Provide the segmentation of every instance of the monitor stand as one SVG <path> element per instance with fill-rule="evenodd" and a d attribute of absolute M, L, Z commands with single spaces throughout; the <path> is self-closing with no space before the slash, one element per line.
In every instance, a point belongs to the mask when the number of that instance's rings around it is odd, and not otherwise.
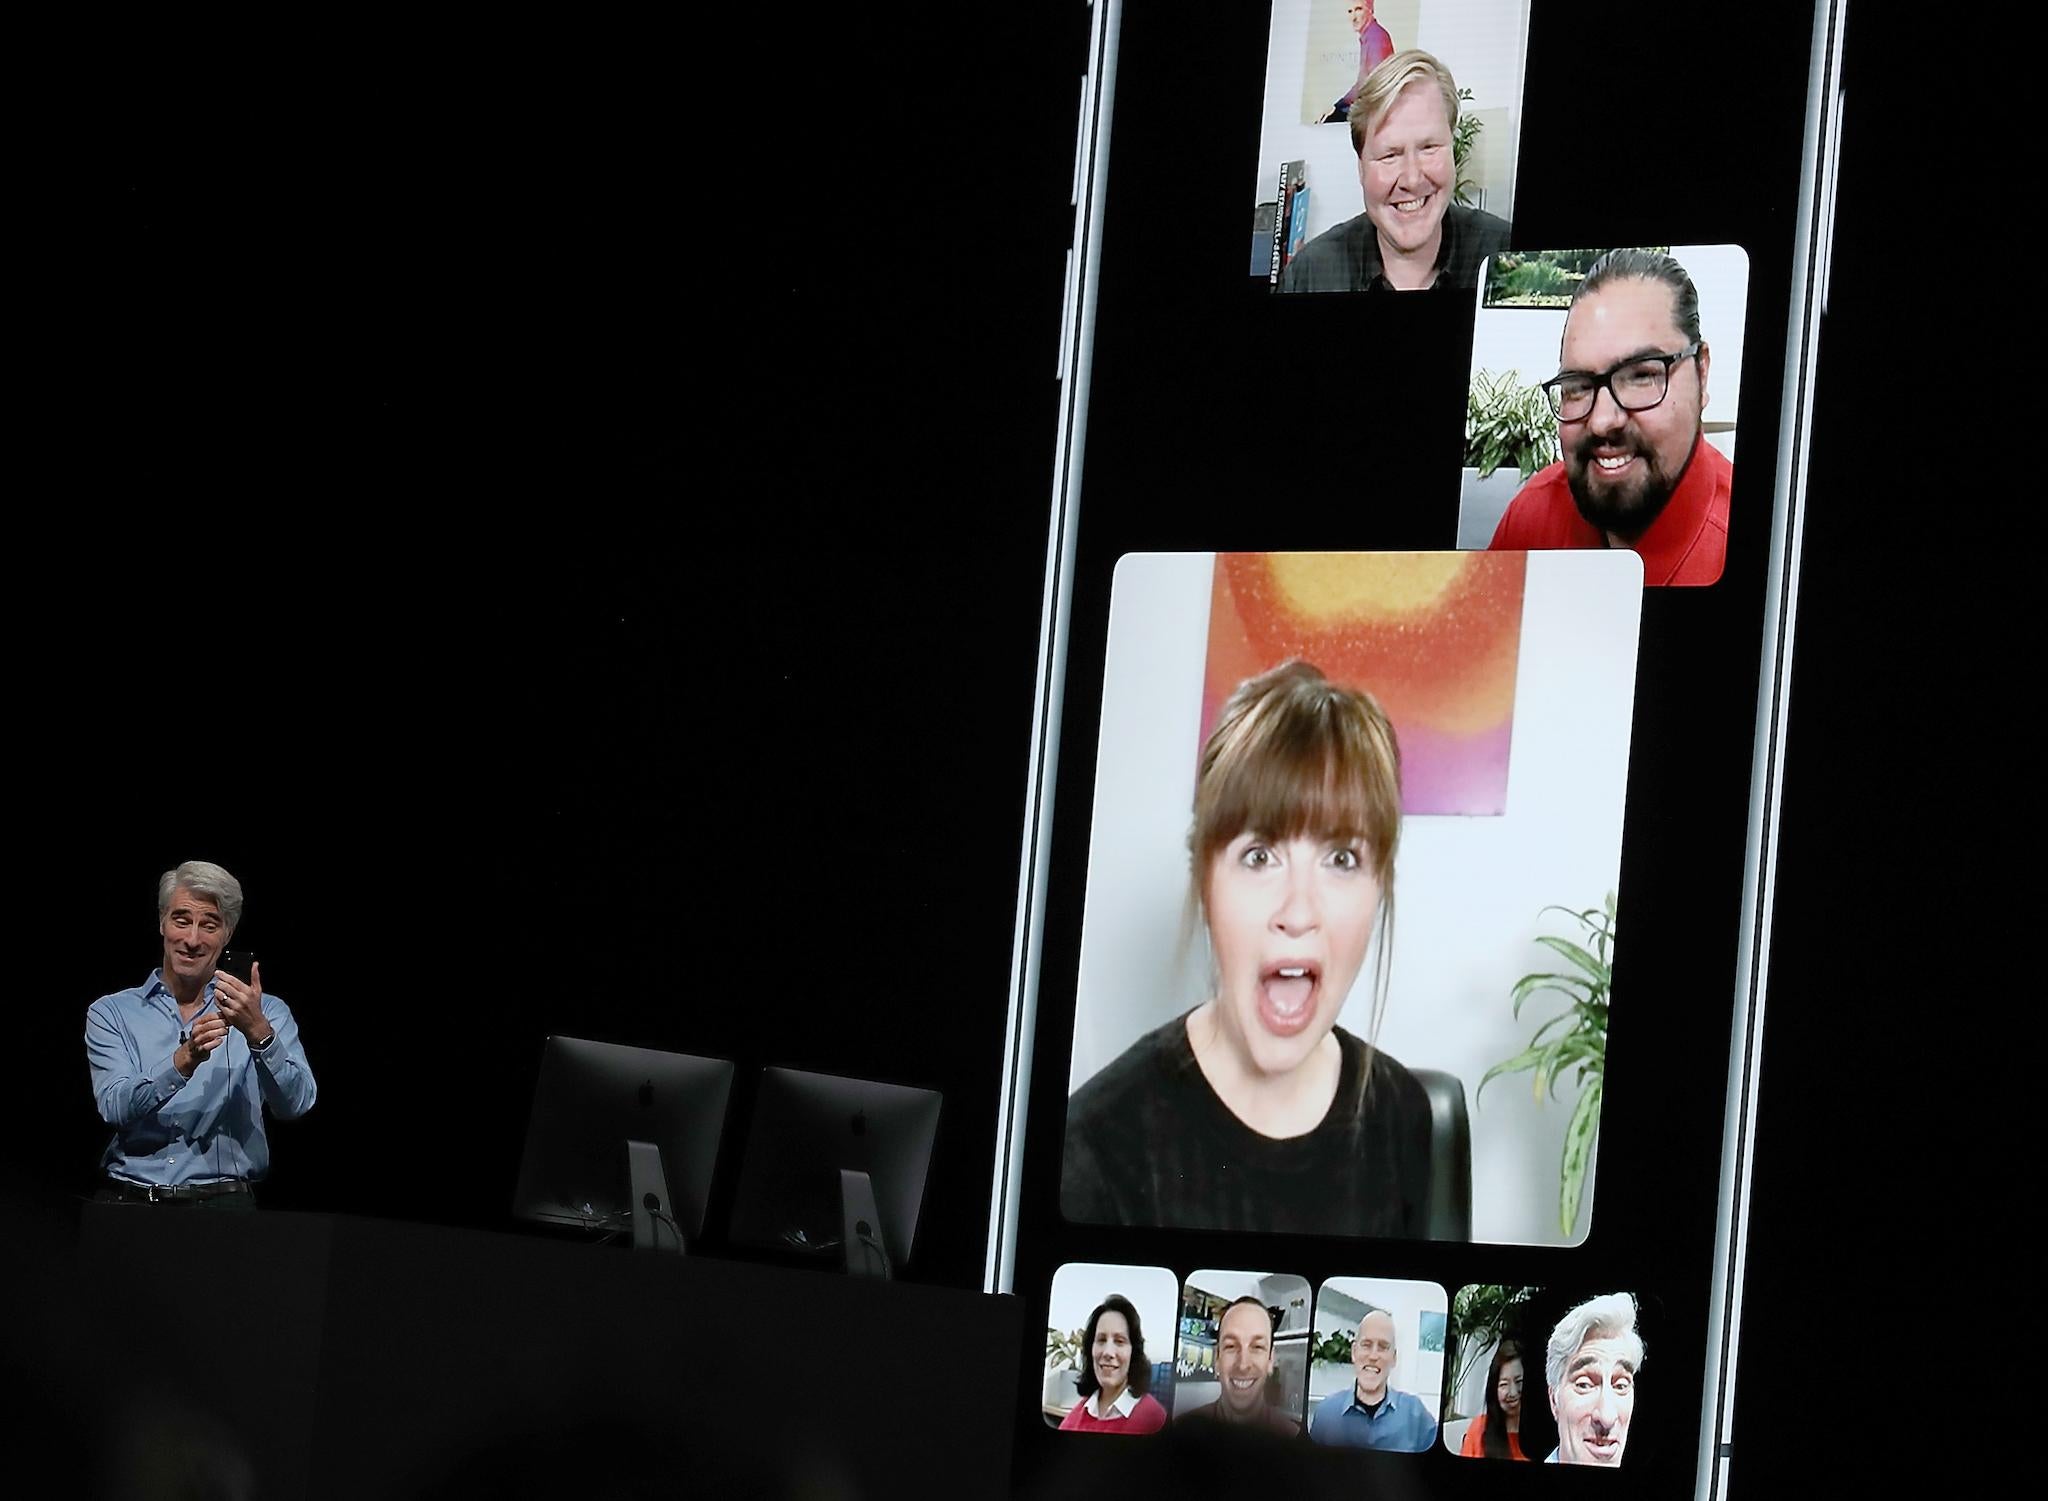
<path fill-rule="evenodd" d="M 870 1176 L 866 1171 L 841 1169 L 839 1174 L 842 1198 L 842 1233 L 847 1272 L 852 1275 L 865 1275 L 888 1279 L 893 1275 L 881 1230 L 881 1221 Z"/>
<path fill-rule="evenodd" d="M 626 1144 L 634 1250 L 663 1251 L 681 1254 L 684 1250 L 680 1227 L 673 1214 L 673 1205 L 668 1196 L 659 1147 L 647 1142 L 628 1140 Z"/>

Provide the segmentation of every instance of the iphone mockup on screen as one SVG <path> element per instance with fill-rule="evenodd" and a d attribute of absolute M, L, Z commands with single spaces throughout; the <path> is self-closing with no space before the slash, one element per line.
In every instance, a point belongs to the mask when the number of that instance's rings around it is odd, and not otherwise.
<path fill-rule="evenodd" d="M 1515 1462 L 1614 1468 L 1625 1495 L 1723 1495 L 1731 1456 L 1755 1062 L 1766 988 L 1779 763 L 1798 564 L 1809 384 L 1827 268 L 1843 3 L 1744 13 L 1737 47 L 1700 12 L 1519 0 L 1280 0 L 1205 8 L 1095 0 L 1077 146 L 1061 407 L 986 1280 L 1047 1320 L 1020 1373 L 1018 1477 L 1161 1478 L 1176 1435 L 1277 1443 L 1313 1493 L 1493 1494 Z"/>

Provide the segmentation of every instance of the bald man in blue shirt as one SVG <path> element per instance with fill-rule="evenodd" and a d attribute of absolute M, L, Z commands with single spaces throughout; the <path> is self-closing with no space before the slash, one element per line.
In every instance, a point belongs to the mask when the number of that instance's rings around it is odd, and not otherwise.
<path fill-rule="evenodd" d="M 1429 1404 L 1419 1397 L 1391 1388 L 1391 1377 L 1398 1358 L 1394 1321 L 1386 1311 L 1374 1309 L 1366 1313 L 1353 1337 L 1352 1352 L 1355 1377 L 1352 1389 L 1327 1395 L 1316 1404 L 1311 1417 L 1310 1438 L 1320 1444 L 1417 1453 L 1429 1449 L 1436 1441 L 1439 1424 Z"/>

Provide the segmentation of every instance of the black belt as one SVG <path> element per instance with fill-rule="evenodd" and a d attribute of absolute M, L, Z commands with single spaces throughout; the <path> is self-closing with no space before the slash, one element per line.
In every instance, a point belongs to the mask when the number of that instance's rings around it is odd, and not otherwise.
<path fill-rule="evenodd" d="M 235 1194 L 251 1193 L 251 1186 L 245 1180 L 226 1180 L 170 1186 L 136 1184 L 109 1178 L 105 1184 L 121 1201 L 141 1203 L 190 1202 Z"/>

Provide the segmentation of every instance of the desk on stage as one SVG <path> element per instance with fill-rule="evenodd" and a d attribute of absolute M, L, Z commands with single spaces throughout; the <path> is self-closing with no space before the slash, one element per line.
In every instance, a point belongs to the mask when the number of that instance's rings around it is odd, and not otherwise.
<path fill-rule="evenodd" d="M 1021 1323 L 1016 1299 L 828 1273 L 586 1246 L 547 1238 L 337 1216 L 89 1204 L 81 1208 L 77 1270 L 84 1288 L 125 1288 L 143 1307 L 90 1296 L 85 1331 L 101 1350 L 156 1351 L 167 1359 L 108 1363 L 131 1401 L 198 1403 L 194 1432 L 225 1422 L 263 1497 L 539 1494 L 575 1485 L 590 1495 L 637 1493 L 619 1482 L 665 1477 L 668 1495 L 1007 1495 Z M 187 1333 L 171 1311 L 198 1283 L 226 1289 Z"/>

